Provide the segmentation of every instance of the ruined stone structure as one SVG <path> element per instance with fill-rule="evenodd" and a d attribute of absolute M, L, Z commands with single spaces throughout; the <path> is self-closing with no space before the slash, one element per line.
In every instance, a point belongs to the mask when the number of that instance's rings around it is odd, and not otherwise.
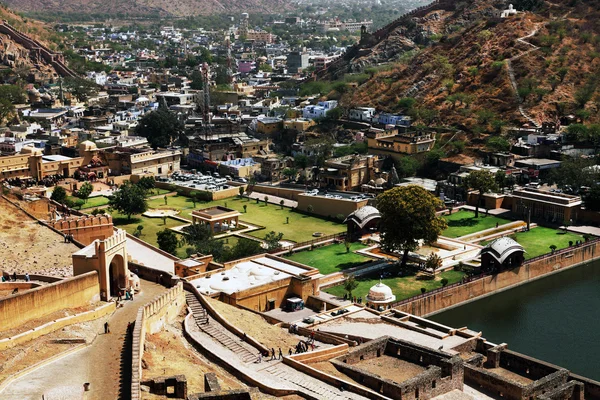
<path fill-rule="evenodd" d="M 126 241 L 127 239 L 125 230 L 117 230 L 113 235 L 103 240 L 96 239 L 89 245 L 73 254 L 73 272 L 75 276 L 92 271 L 97 271 L 100 284 L 101 299 L 106 301 L 118 295 L 119 290 L 124 290 L 130 287 L 127 250 L 126 249 Z"/>
<path fill-rule="evenodd" d="M 2 21 L 0 24 L 0 33 L 4 33 L 17 43 L 29 50 L 31 59 L 36 63 L 43 60 L 54 68 L 58 74 L 64 77 L 75 77 L 78 75 L 66 65 L 63 54 L 54 52 L 38 41 L 19 31 L 13 27 L 6 21 Z"/>
<path fill-rule="evenodd" d="M 338 357 L 330 361 L 336 368 L 356 381 L 388 397 L 395 399 L 429 399 L 449 392 L 455 389 L 463 390 L 463 361 L 457 356 L 453 356 L 408 342 L 385 336 L 359 346 L 347 354 Z M 398 358 L 408 363 L 424 367 L 424 371 L 403 382 L 396 382 L 371 373 L 367 370 L 360 367 L 360 361 L 382 356 L 383 355 Z"/>
<path fill-rule="evenodd" d="M 48 222 L 49 226 L 67 235 L 73 235 L 74 240 L 87 246 L 96 240 L 104 240 L 113 235 L 114 231 L 112 217 L 109 215 L 100 215 L 96 216 L 79 216 Z"/>

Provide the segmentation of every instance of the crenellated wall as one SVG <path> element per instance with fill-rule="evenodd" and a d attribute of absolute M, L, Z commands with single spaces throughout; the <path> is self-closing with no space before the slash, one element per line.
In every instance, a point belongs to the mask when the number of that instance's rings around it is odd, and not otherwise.
<path fill-rule="evenodd" d="M 113 225 L 112 216 L 108 215 L 99 215 L 97 216 L 84 216 L 47 222 L 47 225 L 65 234 L 72 234 L 75 240 L 87 246 L 96 239 L 103 240 L 113 235 L 114 230 Z"/>
<path fill-rule="evenodd" d="M 140 384 L 142 377 L 142 360 L 144 351 L 145 333 L 153 334 L 161 330 L 165 324 L 172 323 L 182 311 L 186 304 L 185 295 L 183 289 L 183 285 L 180 281 L 177 285 L 158 296 L 138 309 L 138 311 L 132 334 L 132 365 L 131 398 L 133 400 L 141 399 Z"/>

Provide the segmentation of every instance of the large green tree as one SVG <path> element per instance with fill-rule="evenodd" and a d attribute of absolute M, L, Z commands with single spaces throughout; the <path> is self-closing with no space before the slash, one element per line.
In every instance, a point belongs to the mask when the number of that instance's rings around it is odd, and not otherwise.
<path fill-rule="evenodd" d="M 381 215 L 380 229 L 383 248 L 390 250 L 403 251 L 402 268 L 406 265 L 409 251 L 417 250 L 420 239 L 428 243 L 433 243 L 447 226 L 445 219 L 436 215 L 436 209 L 443 206 L 442 201 L 421 187 L 414 185 L 404 187 L 397 187 L 389 190 L 379 195 L 376 200 L 377 207 Z"/>
<path fill-rule="evenodd" d="M 164 107 L 159 107 L 158 111 L 150 112 L 143 116 L 136 128 L 136 134 L 145 137 L 153 148 L 169 146 L 173 141 L 179 138 L 183 131 L 183 124 L 178 120 L 177 116 Z"/>
<path fill-rule="evenodd" d="M 131 219 L 131 215 L 139 214 L 145 212 L 148 208 L 145 191 L 141 186 L 133 184 L 128 181 L 126 181 L 112 196 L 109 201 L 109 206 L 123 214 L 127 215 L 128 219 Z"/>
<path fill-rule="evenodd" d="M 67 197 L 67 195 L 66 191 L 63 187 L 59 186 L 56 186 L 53 191 L 51 197 L 51 199 L 59 203 L 64 204 Z"/>
<path fill-rule="evenodd" d="M 77 197 L 78 197 L 86 202 L 93 190 L 93 185 L 89 182 L 84 182 L 81 186 L 77 192 Z"/>
<path fill-rule="evenodd" d="M 466 176 L 463 181 L 463 185 L 467 190 L 472 189 L 479 191 L 476 207 L 475 214 L 475 218 L 478 218 L 479 206 L 483 197 L 485 193 L 498 190 L 498 186 L 495 179 L 495 175 L 490 172 L 490 171 L 482 169 L 482 170 L 473 171 Z"/>
<path fill-rule="evenodd" d="M 585 208 L 591 211 L 600 211 L 600 185 L 595 185 L 591 187 L 588 193 L 583 196 L 583 200 L 584 202 Z"/>
<path fill-rule="evenodd" d="M 64 79 L 64 89 L 68 91 L 80 101 L 86 101 L 90 96 L 95 95 L 98 91 L 98 86 L 92 81 L 86 79 L 75 77 L 68 77 Z"/>
<path fill-rule="evenodd" d="M 16 85 L 12 85 L 0 85 L 0 99 L 5 99 L 9 101 L 13 104 L 25 103 L 26 99 L 25 92 L 20 86 Z"/>
<path fill-rule="evenodd" d="M 177 237 L 175 233 L 168 229 L 164 229 L 164 230 L 157 232 L 157 243 L 160 249 L 169 253 L 175 255 L 178 243 Z"/>
<path fill-rule="evenodd" d="M 184 227 L 182 231 L 184 234 L 184 238 L 185 242 L 191 245 L 196 245 L 210 238 L 211 238 L 212 234 L 209 226 L 195 223 Z"/>

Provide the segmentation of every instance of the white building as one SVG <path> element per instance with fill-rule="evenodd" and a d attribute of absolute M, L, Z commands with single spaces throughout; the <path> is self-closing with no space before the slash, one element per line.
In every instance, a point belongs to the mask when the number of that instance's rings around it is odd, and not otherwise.
<path fill-rule="evenodd" d="M 306 106 L 303 110 L 303 118 L 308 119 L 322 118 L 326 116 L 327 112 L 337 107 L 338 102 L 334 100 L 330 100 L 328 101 L 324 101 L 320 102 L 316 105 L 312 105 Z"/>

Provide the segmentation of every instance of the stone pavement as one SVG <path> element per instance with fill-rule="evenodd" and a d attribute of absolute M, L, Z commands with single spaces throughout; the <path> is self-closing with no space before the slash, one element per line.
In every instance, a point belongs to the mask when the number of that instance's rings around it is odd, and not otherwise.
<path fill-rule="evenodd" d="M 581 234 L 591 234 L 596 236 L 600 236 L 600 228 L 592 226 L 571 226 L 567 227 L 568 231 Z M 565 227 L 561 225 L 560 229 L 565 229 Z"/>
<path fill-rule="evenodd" d="M 248 197 L 253 200 L 257 198 L 263 202 L 266 195 L 268 198 L 268 203 L 271 204 L 280 205 L 280 201 L 283 200 L 284 202 L 284 206 L 292 208 L 296 208 L 299 202 L 272 195 L 259 192 L 249 192 L 245 194 L 244 193 L 244 197 Z"/>
<path fill-rule="evenodd" d="M 511 209 L 498 208 L 496 209 L 489 209 L 487 214 L 491 215 L 496 216 L 511 212 Z M 464 205 L 460 207 L 460 209 L 469 210 L 475 212 L 475 207 L 473 206 L 468 205 Z M 479 211 L 480 215 L 486 215 L 486 211 L 485 208 L 479 207 Z M 452 213 L 456 212 L 455 208 Z"/>
<path fill-rule="evenodd" d="M 85 400 L 94 400 L 119 399 L 129 397 L 130 368 L 130 343 L 126 342 L 127 324 L 135 321 L 139 308 L 167 289 L 152 282 L 141 280 L 142 292 L 135 296 L 133 301 L 123 301 L 123 307 L 117 308 L 116 312 L 108 317 L 111 334 L 103 334 L 103 327 L 91 345 L 83 349 L 44 366 L 25 375 L 12 382 L 0 395 L 2 400 L 39 400 L 47 390 L 63 386 L 76 386 L 81 387 L 85 382 L 90 382 L 90 391 L 86 393 Z M 106 320 L 102 319 L 97 326 L 101 326 Z"/>

